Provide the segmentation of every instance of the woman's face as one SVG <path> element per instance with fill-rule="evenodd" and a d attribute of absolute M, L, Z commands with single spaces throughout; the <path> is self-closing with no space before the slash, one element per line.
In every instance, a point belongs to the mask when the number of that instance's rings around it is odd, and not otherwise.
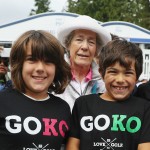
<path fill-rule="evenodd" d="M 71 65 L 75 66 L 84 67 L 89 67 L 91 64 L 96 52 L 96 33 L 88 30 L 79 29 L 81 30 L 76 30 L 74 33 L 74 37 L 73 37 L 71 42 L 68 48 L 70 52 Z"/>
<path fill-rule="evenodd" d="M 32 59 L 32 56 L 30 47 L 28 47 L 27 54 L 25 60 L 23 64 L 22 76 L 26 86 L 25 89 L 26 92 L 24 93 L 27 95 L 37 99 L 42 99 L 46 97 L 47 97 L 47 92 L 49 87 L 53 81 L 55 76 L 55 65 L 53 63 L 40 61 L 41 60 L 36 60 L 36 61 Z"/>

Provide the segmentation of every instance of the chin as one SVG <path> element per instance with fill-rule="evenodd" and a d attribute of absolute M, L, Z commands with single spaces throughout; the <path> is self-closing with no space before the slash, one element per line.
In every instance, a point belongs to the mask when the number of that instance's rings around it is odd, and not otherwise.
<path fill-rule="evenodd" d="M 80 62 L 77 63 L 77 64 L 82 67 L 85 67 L 83 66 L 87 67 L 91 65 L 91 63 L 83 62 L 78 63 Z"/>
<path fill-rule="evenodd" d="M 117 101 L 121 101 L 125 100 L 130 96 L 117 96 L 119 97 L 115 97 L 115 98 Z"/>

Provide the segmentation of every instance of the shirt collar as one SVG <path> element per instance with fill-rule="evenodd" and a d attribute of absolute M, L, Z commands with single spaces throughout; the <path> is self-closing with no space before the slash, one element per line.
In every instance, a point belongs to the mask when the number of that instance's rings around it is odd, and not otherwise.
<path fill-rule="evenodd" d="M 86 83 L 87 82 L 91 80 L 92 78 L 92 70 L 91 67 L 88 73 L 85 78 Z M 71 71 L 72 75 L 72 80 L 76 80 L 76 79 L 75 75 L 73 71 Z"/>

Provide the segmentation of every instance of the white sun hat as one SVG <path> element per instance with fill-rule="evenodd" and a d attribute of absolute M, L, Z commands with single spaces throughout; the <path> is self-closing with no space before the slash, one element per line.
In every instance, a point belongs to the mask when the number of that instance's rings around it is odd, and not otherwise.
<path fill-rule="evenodd" d="M 96 33 L 97 33 L 97 34 L 100 38 L 102 42 L 102 45 L 106 45 L 110 40 L 111 42 L 111 34 L 103 27 L 99 24 L 98 25 L 98 21 L 88 16 L 84 15 L 80 15 L 69 22 L 64 23 L 58 30 L 57 35 L 58 40 L 60 41 L 62 45 L 66 48 L 65 43 L 66 37 L 73 31 L 79 29 L 84 29 L 92 31 Z"/>

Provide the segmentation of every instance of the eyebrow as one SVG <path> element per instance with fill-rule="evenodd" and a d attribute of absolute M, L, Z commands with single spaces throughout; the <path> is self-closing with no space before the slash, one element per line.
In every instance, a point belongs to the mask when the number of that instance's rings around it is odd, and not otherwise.
<path fill-rule="evenodd" d="M 76 34 L 75 37 L 84 37 L 84 34 L 80 33 L 81 34 Z M 97 36 L 89 36 L 89 39 L 94 39 L 95 41 L 96 37 Z"/>
<path fill-rule="evenodd" d="M 109 67 L 105 69 L 108 70 L 119 70 L 113 67 Z M 130 71 L 134 71 L 135 73 L 135 69 L 131 68 L 128 68 L 124 67 L 126 70 Z"/>

